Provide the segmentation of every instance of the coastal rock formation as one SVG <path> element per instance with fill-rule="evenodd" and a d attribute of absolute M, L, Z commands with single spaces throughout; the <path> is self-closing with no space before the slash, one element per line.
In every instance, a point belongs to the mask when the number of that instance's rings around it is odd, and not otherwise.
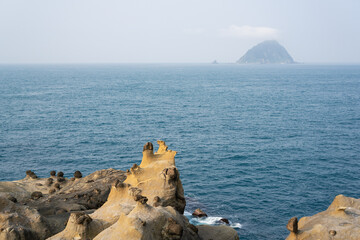
<path fill-rule="evenodd" d="M 34 178 L 34 173 L 27 172 L 27 176 L 21 180 L 10 182 L 0 182 L 0 239 L 45 239 L 63 230 L 71 212 L 81 211 L 88 212 L 92 212 L 101 206 L 106 201 L 110 191 L 111 183 L 117 179 L 125 180 L 125 172 L 118 170 L 109 169 L 97 171 L 81 179 L 75 179 L 72 181 L 63 177 L 63 173 L 59 172 L 62 177 L 56 177 L 54 172 L 52 171 L 49 178 Z"/>
<path fill-rule="evenodd" d="M 226 240 L 239 240 L 239 238 L 236 231 L 233 229 L 227 226 L 222 225 L 218 226 L 200 225 L 199 227 L 198 225 L 198 233 L 201 237 L 201 240 L 213 240 L 217 239 Z"/>
<path fill-rule="evenodd" d="M 125 172 L 112 169 L 98 171 L 85 177 L 77 170 L 72 179 L 66 179 L 61 171 L 57 175 L 53 170 L 48 178 L 40 179 L 31 171 L 27 172 L 27 177 L 19 181 L 0 183 L 0 239 L 53 239 L 93 239 L 98 240 L 113 239 L 154 240 L 187 239 L 191 240 L 212 239 L 239 239 L 236 231 L 227 226 L 195 226 L 189 223 L 188 219 L 183 215 L 186 203 L 179 172 L 175 165 L 175 151 L 169 150 L 164 141 L 158 141 L 159 149 L 154 153 L 153 143 L 147 142 L 143 149 L 143 157 L 140 165 L 135 164 Z"/>
<path fill-rule="evenodd" d="M 246 52 L 246 54 L 240 58 L 237 62 L 237 63 L 244 64 L 284 64 L 295 63 L 293 59 L 290 55 L 285 48 L 276 41 L 272 40 L 268 40 L 270 41 L 265 41 L 255 46 Z"/>
<path fill-rule="evenodd" d="M 299 240 L 322 239 L 338 239 L 357 240 L 360 236 L 360 199 L 346 197 L 342 195 L 337 195 L 327 210 L 319 213 L 310 217 L 304 217 L 299 220 L 299 223 L 295 217 L 290 219 L 287 227 L 290 233 L 286 240 Z"/>

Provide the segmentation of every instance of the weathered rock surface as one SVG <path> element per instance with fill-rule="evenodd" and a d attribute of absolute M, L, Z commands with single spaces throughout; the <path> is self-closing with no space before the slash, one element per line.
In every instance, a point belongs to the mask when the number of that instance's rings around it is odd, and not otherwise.
<path fill-rule="evenodd" d="M 92 212 L 101 206 L 106 200 L 110 191 L 111 184 L 117 179 L 124 180 L 125 176 L 123 171 L 111 169 L 97 171 L 83 178 L 72 181 L 65 179 L 58 182 L 54 172 L 51 172 L 50 178 L 33 178 L 34 173 L 29 172 L 25 178 L 21 180 L 10 182 L 0 182 L 0 240 L 4 239 L 45 239 L 63 230 L 71 212 L 82 211 Z"/>
<path fill-rule="evenodd" d="M 342 195 L 337 195 L 334 200 L 327 210 L 319 213 L 310 217 L 302 217 L 297 224 L 294 218 L 290 219 L 287 228 L 289 229 L 290 233 L 286 240 L 301 240 L 324 239 L 337 239 L 356 240 L 360 239 L 360 199 L 346 197 Z"/>
<path fill-rule="evenodd" d="M 224 240 L 239 240 L 239 237 L 237 233 L 234 229 L 224 225 L 220 226 L 202 225 L 198 226 L 198 233 L 199 235 L 201 240 L 215 240 L 219 239 Z"/>
<path fill-rule="evenodd" d="M 159 147 L 158 151 L 154 153 L 152 143 L 146 143 L 143 149 L 143 157 L 140 165 L 134 164 L 130 170 L 124 172 L 111 169 L 98 171 L 83 178 L 81 172 L 76 172 L 73 179 L 66 179 L 61 171 L 56 175 L 52 170 L 50 178 L 46 179 L 35 178 L 33 172 L 29 172 L 26 178 L 20 181 L 0 183 L 0 222 L 1 226 L 0 239 L 54 239 L 88 239 L 103 240 L 107 239 L 132 240 L 164 240 L 187 239 L 191 240 L 210 239 L 208 233 L 212 234 L 212 239 L 239 239 L 236 231 L 227 226 L 195 226 L 189 223 L 188 219 L 183 215 L 186 203 L 184 196 L 184 192 L 180 178 L 180 174 L 175 165 L 175 158 L 176 152 L 169 150 L 164 141 L 158 141 Z"/>

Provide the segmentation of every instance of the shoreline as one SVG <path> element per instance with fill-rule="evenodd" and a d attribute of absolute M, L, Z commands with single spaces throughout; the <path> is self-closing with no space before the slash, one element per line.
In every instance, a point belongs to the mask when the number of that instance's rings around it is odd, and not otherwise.
<path fill-rule="evenodd" d="M 26 172 L 27 176 L 21 180 L 0 183 L 1 228 L 0 239 L 158 239 L 208 239 L 212 237 L 231 240 L 239 239 L 238 234 L 232 227 L 222 224 L 217 226 L 205 225 L 192 225 L 184 214 L 186 202 L 180 178 L 180 174 L 175 165 L 175 151 L 169 150 L 164 141 L 158 141 L 159 147 L 158 151 L 154 153 L 152 143 L 146 143 L 143 149 L 143 157 L 140 165 L 135 164 L 129 169 L 125 171 L 110 169 L 100 170 L 82 178 L 81 171 L 76 171 L 73 178 L 64 178 L 64 173 L 52 171 L 50 178 L 38 178 L 35 173 L 30 170 Z"/>

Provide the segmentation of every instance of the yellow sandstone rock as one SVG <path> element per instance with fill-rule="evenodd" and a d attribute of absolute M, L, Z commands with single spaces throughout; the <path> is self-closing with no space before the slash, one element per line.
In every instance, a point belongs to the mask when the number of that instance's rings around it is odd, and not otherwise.
<path fill-rule="evenodd" d="M 298 232 L 291 232 L 287 238 L 287 240 L 301 240 L 324 239 L 337 239 L 356 240 L 360 239 L 360 199 L 355 199 L 341 195 L 337 195 L 334 200 L 327 210 L 319 213 L 310 217 L 304 217 L 299 220 L 297 228 L 298 228 Z"/>
<path fill-rule="evenodd" d="M 53 170 L 49 179 L 39 179 L 33 171 L 28 171 L 25 179 L 19 181 L 0 183 L 0 228 L 0 240 L 11 239 L 17 240 L 27 239 L 74 240 L 72 239 L 85 240 L 91 239 L 100 240 L 108 240 L 112 239 L 125 240 L 173 240 L 177 239 L 194 240 L 209 239 L 210 234 L 217 239 L 239 239 L 236 231 L 227 226 L 215 226 L 197 227 L 189 223 L 188 219 L 183 215 L 186 203 L 179 172 L 175 165 L 175 158 L 176 152 L 169 150 L 164 141 L 158 141 L 159 149 L 155 154 L 152 143 L 146 143 L 143 150 L 143 157 L 140 165 L 135 164 L 126 173 L 118 170 L 111 169 L 98 171 L 83 178 L 80 172 L 76 171 L 73 179 L 66 179 L 61 172 L 56 176 Z M 68 219 L 64 230 L 64 218 Z M 15 203 L 18 199 L 23 204 Z M 14 212 L 18 217 L 14 218 Z"/>

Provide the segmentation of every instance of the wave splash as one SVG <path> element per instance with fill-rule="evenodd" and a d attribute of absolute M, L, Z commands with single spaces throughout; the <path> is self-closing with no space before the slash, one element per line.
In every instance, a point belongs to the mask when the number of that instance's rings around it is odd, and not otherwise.
<path fill-rule="evenodd" d="M 223 222 L 220 220 L 224 218 L 222 217 L 203 217 L 201 218 L 193 217 L 191 213 L 187 211 L 185 211 L 184 214 L 189 220 L 190 223 L 194 225 L 223 225 L 227 224 Z M 229 220 L 229 226 L 235 229 L 239 229 L 243 226 L 239 223 L 234 223 Z"/>

